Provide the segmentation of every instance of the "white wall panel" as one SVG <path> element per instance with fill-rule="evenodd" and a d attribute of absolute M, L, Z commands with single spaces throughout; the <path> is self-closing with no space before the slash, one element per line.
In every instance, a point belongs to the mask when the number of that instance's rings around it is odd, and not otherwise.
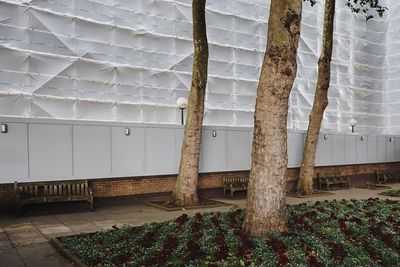
<path fill-rule="evenodd" d="M 390 161 L 388 162 L 395 161 L 395 137 L 391 136 L 385 138 L 386 144 L 386 156 L 385 161 Z"/>
<path fill-rule="evenodd" d="M 395 161 L 400 161 L 400 137 L 398 136 L 396 136 L 395 139 L 395 153 L 394 151 L 395 157 Z"/>
<path fill-rule="evenodd" d="M 10 183 L 16 181 L 25 180 L 29 180 L 28 167 L 28 157 L 27 124 L 17 123 L 7 123 L 8 131 L 7 133 L 0 133 L 0 183 Z"/>
<path fill-rule="evenodd" d="M 112 172 L 113 176 L 122 176 L 141 175 L 145 173 L 146 167 L 146 143 L 145 128 L 127 127 L 112 127 Z M 129 135 L 125 135 L 125 128 L 129 129 L 130 133 Z"/>
<path fill-rule="evenodd" d="M 67 179 L 73 177 L 72 133 L 72 125 L 30 124 L 28 125 L 29 139 L 29 163 L 30 175 L 33 179 L 40 180 L 54 180 Z"/>
<path fill-rule="evenodd" d="M 378 136 L 377 139 L 377 144 L 376 153 L 375 151 L 377 158 L 377 162 L 385 162 L 386 158 L 386 137 L 384 136 Z"/>
<path fill-rule="evenodd" d="M 321 166 L 332 165 L 333 161 L 333 159 L 332 154 L 333 156 L 332 147 L 333 147 L 332 142 L 333 140 L 332 135 L 325 134 L 320 134 L 319 137 L 317 148 L 316 160 L 316 164 L 317 166 Z M 324 136 L 326 136 L 326 141 L 324 137 Z"/>
<path fill-rule="evenodd" d="M 176 170 L 180 170 L 179 169 L 181 154 L 182 147 L 183 141 L 183 137 L 184 133 L 183 129 L 174 129 L 175 135 L 175 141 L 176 159 Z"/>
<path fill-rule="evenodd" d="M 368 137 L 366 136 L 357 136 L 357 163 L 364 163 L 368 162 Z"/>
<path fill-rule="evenodd" d="M 252 138 L 248 131 L 226 131 L 226 149 L 225 149 L 227 157 L 227 169 L 232 170 L 249 170 L 251 163 L 251 150 Z"/>
<path fill-rule="evenodd" d="M 375 136 L 368 136 L 367 142 L 368 144 L 368 159 L 367 161 L 371 163 L 378 162 L 377 151 L 377 137 Z"/>
<path fill-rule="evenodd" d="M 174 129 L 162 128 L 146 128 L 146 166 L 147 168 L 146 173 L 150 175 L 153 174 L 168 174 L 177 173 L 176 154 L 176 144 L 175 133 Z"/>
<path fill-rule="evenodd" d="M 331 136 L 332 142 L 332 164 L 335 165 L 341 165 L 345 163 L 345 136 L 341 135 L 333 135 Z"/>
<path fill-rule="evenodd" d="M 73 124 L 65 122 L 41 120 L 37 123 L 14 119 L 7 121 L 9 132 L 5 134 L 0 134 L 0 183 L 9 183 L 15 180 L 22 181 L 31 181 L 88 178 L 99 178 L 177 174 L 178 172 L 183 134 L 183 126 L 168 126 L 158 127 L 148 124 L 106 124 L 95 122 L 89 122 L 85 124 Z M 360 135 L 327 134 L 324 140 L 324 134 L 320 134 L 317 150 L 316 166 L 327 166 L 347 164 L 362 164 L 395 161 L 400 161 L 400 146 L 398 141 L 399 137 L 392 137 L 392 142 L 388 142 L 390 136 L 364 136 L 363 142 Z M 212 127 L 206 126 L 203 131 L 200 159 L 200 172 L 215 172 L 245 170 L 250 168 L 251 147 L 253 134 L 251 128 L 244 128 Z M 299 167 L 301 162 L 305 136 L 303 132 L 288 132 L 288 153 L 289 167 Z M 130 136 L 125 136 L 125 128 L 131 129 Z M 216 130 L 216 138 L 211 134 Z"/>
<path fill-rule="evenodd" d="M 343 164 L 353 164 L 357 163 L 357 139 L 359 139 L 358 136 L 344 136 L 345 140 L 344 145 L 344 151 L 345 155 L 344 159 Z"/>
<path fill-rule="evenodd" d="M 288 167 L 290 168 L 295 167 L 299 167 L 301 164 L 304 147 L 304 143 L 305 135 L 302 133 L 289 133 L 288 136 Z"/>
<path fill-rule="evenodd" d="M 216 130 L 206 129 L 208 130 L 203 130 L 202 135 L 202 148 L 200 156 L 200 166 L 199 168 L 201 172 L 226 171 L 227 167 L 227 158 L 226 143 L 227 139 L 225 130 L 214 129 Z M 214 130 L 217 133 L 215 138 L 212 134 Z"/>
<path fill-rule="evenodd" d="M 74 125 L 73 130 L 73 139 L 74 171 L 74 176 L 78 178 L 92 178 L 110 176 L 112 175 L 111 168 L 111 127 L 107 126 L 90 126 Z"/>

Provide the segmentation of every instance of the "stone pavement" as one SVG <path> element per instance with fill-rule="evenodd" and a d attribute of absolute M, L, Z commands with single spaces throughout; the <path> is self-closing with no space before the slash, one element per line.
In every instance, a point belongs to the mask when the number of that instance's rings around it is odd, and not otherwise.
<path fill-rule="evenodd" d="M 232 206 L 228 206 L 206 209 L 169 212 L 165 211 L 140 203 L 128 203 L 130 204 L 108 205 L 99 205 L 94 212 L 85 211 L 69 213 L 61 213 L 48 212 L 43 215 L 34 215 L 17 218 L 10 214 L 0 214 L 0 267 L 29 266 L 35 267 L 56 266 L 74 266 L 53 249 L 49 243 L 49 239 L 56 236 L 71 235 L 83 232 L 92 232 L 112 227 L 114 225 L 120 226 L 124 224 L 129 224 L 135 226 L 154 221 L 165 221 L 176 217 L 183 213 L 193 215 L 197 212 L 229 210 Z M 311 201 L 337 199 L 366 198 L 373 197 L 388 198 L 377 194 L 385 190 L 372 190 L 354 188 L 347 190 L 338 190 L 332 195 L 308 198 L 299 198 L 287 197 L 287 204 L 294 204 Z M 245 199 L 218 199 L 229 203 L 234 206 L 244 208 L 245 206 Z M 400 189 L 400 184 L 391 184 L 392 188 Z M 75 203 L 67 203 L 64 205 L 72 205 Z M 399 200 L 399 198 L 390 198 Z M 43 206 L 44 211 L 47 208 Z"/>

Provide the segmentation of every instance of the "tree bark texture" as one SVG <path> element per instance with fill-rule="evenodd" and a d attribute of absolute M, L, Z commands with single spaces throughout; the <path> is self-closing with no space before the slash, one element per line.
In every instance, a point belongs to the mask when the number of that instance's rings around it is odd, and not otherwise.
<path fill-rule="evenodd" d="M 246 214 L 244 224 L 244 229 L 252 234 L 261 235 L 267 235 L 274 231 L 286 231 L 287 227 L 286 205 L 285 200 L 287 168 L 287 127 L 288 99 L 297 71 L 296 56 L 300 33 L 300 28 L 302 0 L 271 0 L 267 45 L 258 86 L 257 93 L 252 151 L 252 159 L 246 206 Z"/>
<path fill-rule="evenodd" d="M 309 118 L 309 123 L 305 143 L 302 162 L 297 187 L 297 194 L 305 196 L 313 194 L 313 182 L 315 162 L 316 152 L 319 134 L 324 113 L 325 110 L 328 104 L 328 90 L 330 82 L 330 64 L 332 56 L 333 42 L 333 33 L 335 9 L 335 0 L 326 0 L 325 5 L 324 25 L 323 34 L 323 43 L 321 55 L 318 62 L 318 76 L 317 85 L 314 98 L 313 106 Z"/>
<path fill-rule="evenodd" d="M 198 171 L 200 150 L 201 138 L 204 110 L 204 102 L 208 71 L 208 44 L 206 30 L 205 10 L 206 0 L 192 0 L 193 31 L 194 55 L 191 86 L 189 94 L 187 114 L 182 147 L 179 171 L 175 187 L 170 200 L 173 203 L 179 206 L 189 206 L 198 202 L 197 188 L 198 184 Z"/>

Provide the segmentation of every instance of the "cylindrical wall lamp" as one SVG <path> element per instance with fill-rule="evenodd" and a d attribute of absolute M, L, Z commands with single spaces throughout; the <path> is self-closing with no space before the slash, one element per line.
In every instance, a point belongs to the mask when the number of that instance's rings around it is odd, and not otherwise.
<path fill-rule="evenodd" d="M 0 129 L 1 129 L 1 133 L 7 133 L 8 131 L 8 125 L 6 124 L 1 124 Z"/>

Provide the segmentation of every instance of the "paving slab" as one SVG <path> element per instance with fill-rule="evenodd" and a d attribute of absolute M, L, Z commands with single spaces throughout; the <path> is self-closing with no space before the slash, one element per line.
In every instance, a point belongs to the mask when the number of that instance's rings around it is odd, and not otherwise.
<path fill-rule="evenodd" d="M 101 228 L 97 225 L 93 223 L 90 222 L 79 224 L 72 224 L 67 226 L 74 231 L 76 233 L 84 233 L 95 232 L 101 230 Z"/>
<path fill-rule="evenodd" d="M 31 218 L 30 222 L 36 226 L 36 227 L 44 225 L 49 225 L 56 224 L 60 223 L 60 222 L 56 216 L 51 215 L 47 215 L 45 216 L 36 216 Z"/>
<path fill-rule="evenodd" d="M 11 226 L 5 227 L 4 229 L 8 236 L 12 244 L 17 245 L 26 245 L 36 243 L 41 243 L 49 241 L 36 229 L 34 225 L 29 223 L 30 224 L 19 224 Z"/>
<path fill-rule="evenodd" d="M 70 228 L 64 224 L 58 223 L 57 224 L 43 225 L 37 226 L 37 228 L 45 237 L 49 239 L 53 237 L 69 235 L 72 235 L 76 233 Z"/>
<path fill-rule="evenodd" d="M 114 220 L 106 220 L 102 221 L 94 221 L 93 223 L 102 230 L 107 229 L 109 229 L 113 227 L 114 226 L 120 227 L 124 224 L 120 221 Z"/>
<path fill-rule="evenodd" d="M 10 246 L 11 247 L 5 248 L 0 248 L 0 267 L 21 267 L 25 266 L 16 249 Z"/>
<path fill-rule="evenodd" d="M 7 213 L 5 214 L 1 214 L 0 217 L 0 226 L 4 228 L 10 226 L 12 226 L 18 224 L 27 224 L 31 223 L 31 217 L 16 217 L 14 216 L 16 215 Z"/>
<path fill-rule="evenodd" d="M 27 267 L 44 267 L 73 266 L 69 262 L 57 253 L 49 243 L 42 243 L 40 244 L 34 244 L 22 246 L 16 246 L 16 250 Z"/>

